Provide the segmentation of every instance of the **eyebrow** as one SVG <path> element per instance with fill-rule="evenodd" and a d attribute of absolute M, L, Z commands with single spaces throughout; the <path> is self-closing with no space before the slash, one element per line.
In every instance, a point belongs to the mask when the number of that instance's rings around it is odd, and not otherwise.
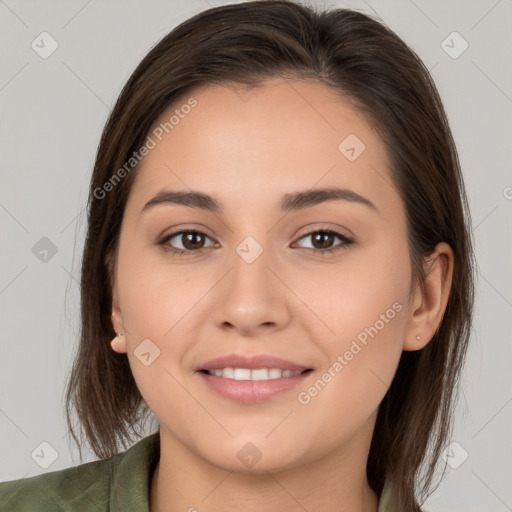
<path fill-rule="evenodd" d="M 327 188 L 323 189 L 308 190 L 284 195 L 282 199 L 279 207 L 281 211 L 286 212 L 308 208 L 332 200 L 342 200 L 361 204 L 366 206 L 378 213 L 377 207 L 370 200 L 351 190 L 343 188 Z M 223 208 L 220 202 L 208 194 L 196 191 L 179 191 L 161 190 L 157 195 L 147 202 L 142 209 L 141 213 L 145 212 L 158 205 L 171 204 L 175 204 L 217 213 L 223 213 Z"/>

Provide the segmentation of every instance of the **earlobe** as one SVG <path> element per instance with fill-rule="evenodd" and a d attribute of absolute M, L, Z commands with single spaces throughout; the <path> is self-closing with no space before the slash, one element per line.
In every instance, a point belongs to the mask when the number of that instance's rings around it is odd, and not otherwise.
<path fill-rule="evenodd" d="M 454 262 L 453 251 L 447 243 L 441 242 L 436 247 L 434 251 L 425 263 L 425 279 L 418 285 L 413 294 L 410 317 L 402 350 L 410 351 L 419 350 L 425 347 L 432 338 L 441 324 L 448 300 L 451 288 Z"/>
<path fill-rule="evenodd" d="M 124 333 L 118 333 L 118 335 L 110 341 L 112 350 L 118 353 L 126 353 L 126 342 L 124 337 Z"/>

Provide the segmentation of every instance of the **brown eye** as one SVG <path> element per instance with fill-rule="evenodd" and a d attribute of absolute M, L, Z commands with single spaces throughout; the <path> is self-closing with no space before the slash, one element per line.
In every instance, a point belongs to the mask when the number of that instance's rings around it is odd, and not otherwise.
<path fill-rule="evenodd" d="M 195 230 L 182 230 L 170 234 L 166 236 L 160 241 L 160 245 L 164 246 L 173 252 L 181 254 L 188 252 L 201 252 L 201 250 L 205 248 L 205 240 L 210 238 L 203 232 Z M 177 239 L 171 245 L 170 242 L 174 239 Z"/>
<path fill-rule="evenodd" d="M 314 231 L 307 234 L 299 239 L 302 240 L 309 238 L 312 240 L 313 250 L 321 253 L 332 252 L 343 249 L 353 243 L 354 241 L 346 236 L 336 231 L 329 229 L 323 229 Z M 342 242 L 333 246 L 336 238 L 337 238 Z"/>

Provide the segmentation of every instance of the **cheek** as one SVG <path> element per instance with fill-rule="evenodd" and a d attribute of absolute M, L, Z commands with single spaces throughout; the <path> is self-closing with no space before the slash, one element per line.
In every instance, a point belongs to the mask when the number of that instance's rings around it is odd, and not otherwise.
<path fill-rule="evenodd" d="M 377 324 L 380 339 L 399 341 L 407 320 L 405 312 L 408 304 L 411 273 L 408 250 L 405 243 L 390 244 L 384 241 L 375 244 L 369 249 L 347 252 L 343 259 L 338 262 L 316 267 L 313 278 L 312 273 L 306 269 L 294 277 L 291 285 L 311 311 L 315 313 L 323 328 L 317 331 L 326 347 L 341 350 L 347 342 L 361 334 L 360 338 L 364 343 L 365 329 Z"/>
<path fill-rule="evenodd" d="M 153 248 L 149 249 L 139 242 L 127 239 L 120 248 L 118 262 L 118 285 L 121 309 L 133 343 L 139 342 L 146 338 L 150 338 L 157 344 L 162 344 L 166 338 L 171 338 L 187 324 L 188 317 L 193 314 L 193 307 L 207 291 L 207 276 L 199 272 L 187 272 L 185 265 L 170 263 L 165 254 Z"/>
<path fill-rule="evenodd" d="M 151 397 L 160 395 L 160 386 L 165 386 L 170 377 L 165 371 L 174 374 L 181 357 L 182 348 L 179 343 L 168 343 L 180 326 L 179 320 L 185 314 L 183 310 L 189 294 L 194 293 L 150 261 L 144 253 L 128 241 L 120 248 L 117 268 L 118 288 L 123 319 L 126 332 L 127 354 L 134 378 L 140 391 L 147 403 L 151 406 Z M 177 300 L 173 294 L 176 289 L 180 290 L 181 300 Z"/>
<path fill-rule="evenodd" d="M 172 265 L 161 255 L 156 257 L 128 241 L 119 252 L 117 272 L 120 303 L 126 330 L 127 354 L 132 372 L 138 388 L 145 401 L 153 412 L 171 409 L 177 414 L 181 403 L 190 408 L 190 398 L 179 384 L 186 376 L 187 369 L 184 360 L 190 348 L 198 338 L 198 325 L 208 317 L 207 294 L 223 274 L 215 275 L 210 271 L 197 270 L 193 272 L 184 272 L 186 265 L 176 264 Z"/>
<path fill-rule="evenodd" d="M 348 429 L 366 418 L 378 407 L 393 378 L 401 355 L 403 341 L 407 326 L 409 289 L 411 276 L 408 251 L 406 246 L 383 245 L 381 250 L 362 251 L 356 255 L 348 257 L 340 264 L 325 269 L 325 274 L 317 274 L 315 279 L 296 284 L 297 293 L 324 324 L 321 330 L 315 327 L 316 339 L 325 357 L 318 381 L 313 387 L 306 389 L 301 402 L 309 407 L 311 414 L 324 416 L 327 423 L 332 424 L 326 417 L 332 415 L 339 419 L 333 424 L 345 423 Z"/>

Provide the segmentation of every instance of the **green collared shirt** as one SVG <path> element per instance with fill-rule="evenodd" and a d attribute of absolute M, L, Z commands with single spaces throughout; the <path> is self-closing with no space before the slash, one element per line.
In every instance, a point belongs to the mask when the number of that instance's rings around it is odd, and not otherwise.
<path fill-rule="evenodd" d="M 126 451 L 109 459 L 90 462 L 76 466 L 27 478 L 0 483 L 0 510 L 12 512 L 82 512 L 86 511 L 97 512 L 149 512 L 149 494 L 152 476 L 160 457 L 160 438 L 158 432 L 139 441 Z M 380 500 L 378 512 L 394 512 L 388 492 L 385 487 Z"/>

